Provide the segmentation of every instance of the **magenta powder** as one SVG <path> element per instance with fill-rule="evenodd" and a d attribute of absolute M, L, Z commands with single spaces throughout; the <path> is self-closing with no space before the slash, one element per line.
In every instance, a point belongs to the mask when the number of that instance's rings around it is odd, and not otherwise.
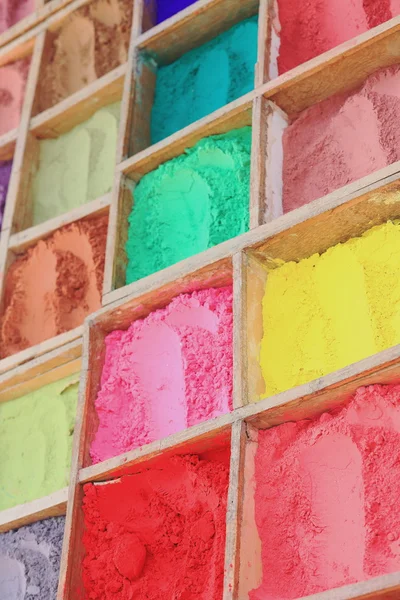
<path fill-rule="evenodd" d="M 400 518 L 398 507 L 400 492 L 400 386 L 376 386 L 358 389 L 348 406 L 332 414 L 323 414 L 319 419 L 285 424 L 259 433 L 259 443 L 255 458 L 255 499 L 256 521 L 262 548 L 262 584 L 250 593 L 250 600 L 292 600 L 395 571 L 400 570 Z"/>
<path fill-rule="evenodd" d="M 94 464 L 169 435 L 229 411 L 232 407 L 232 287 L 216 288 L 212 288 L 178 296 L 165 308 L 153 312 L 144 319 L 134 321 L 127 331 L 113 331 L 105 338 L 106 352 L 100 388 L 95 404 L 99 420 L 99 427 L 90 449 L 91 458 Z"/>
<path fill-rule="evenodd" d="M 307 109 L 284 131 L 283 138 L 284 161 L 283 166 L 283 210 L 287 212 L 334 191 L 339 188 L 359 179 L 400 159 L 400 66 L 380 70 L 368 78 L 362 87 L 350 94 L 332 97 Z"/>
<path fill-rule="evenodd" d="M 12 165 L 12 161 L 2 161 L 0 164 L 0 229 L 1 229 L 6 200 L 11 173 Z"/>

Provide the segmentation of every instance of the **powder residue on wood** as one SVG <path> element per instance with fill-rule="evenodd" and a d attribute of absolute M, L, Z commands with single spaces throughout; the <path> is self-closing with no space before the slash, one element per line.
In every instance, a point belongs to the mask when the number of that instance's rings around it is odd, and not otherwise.
<path fill-rule="evenodd" d="M 0 67 L 0 136 L 19 126 L 20 118 L 24 101 L 26 84 L 30 65 L 30 58 L 26 58 Z"/>
<path fill-rule="evenodd" d="M 307 109 L 284 131 L 283 138 L 284 161 L 283 166 L 283 207 L 286 212 L 312 201 L 390 164 L 400 159 L 400 66 L 383 69 L 370 76 L 360 88 L 350 94 L 332 97 Z"/>
<path fill-rule="evenodd" d="M 206 420 L 228 412 L 232 407 L 232 287 L 207 289 L 179 295 L 165 308 L 152 312 L 144 319 L 134 321 L 127 331 L 113 331 L 105 338 L 106 350 L 101 382 L 101 387 L 95 402 L 99 425 L 90 449 L 91 458 L 94 463 L 110 458 L 177 432 Z"/>
<path fill-rule="evenodd" d="M 257 59 L 257 18 L 254 17 L 240 23 L 204 45 L 190 51 L 171 64 L 158 68 L 155 95 L 151 118 L 151 139 L 153 144 L 161 140 L 252 90 L 254 86 L 254 70 Z"/>
<path fill-rule="evenodd" d="M 13 530 L 0 534 L 0 599 L 5 600 L 56 600 L 65 522 L 65 517 L 50 518 Z"/>
<path fill-rule="evenodd" d="M 2 510 L 46 496 L 63 488 L 68 484 L 72 445 L 78 390 L 79 373 L 49 384 L 16 399 L 0 403 L 0 454 L 2 458 L 0 465 L 0 510 Z"/>
<path fill-rule="evenodd" d="M 36 243 L 14 261 L 9 268 L 5 278 L 4 306 L 0 324 L 0 356 L 4 358 L 78 326 L 82 324 L 86 316 L 101 307 L 101 300 L 108 217 L 102 216 L 71 224 L 60 229 L 46 239 Z"/>
<path fill-rule="evenodd" d="M 30 15 L 35 11 L 36 5 L 36 0 L 0 0 L 0 34 L 19 22 L 21 20 Z"/>
<path fill-rule="evenodd" d="M 12 166 L 12 161 L 0 161 L 0 230 L 1 230 L 7 195 Z"/>
<path fill-rule="evenodd" d="M 263 302 L 263 337 L 261 348 L 260 361 L 268 396 L 318 378 L 395 345 L 400 342 L 400 321 L 398 307 L 400 295 L 400 222 L 388 222 L 369 230 L 361 236 L 330 248 L 321 255 L 315 254 L 298 262 L 289 262 L 269 272 Z"/>
<path fill-rule="evenodd" d="M 278 65 L 280 74 L 301 64 L 400 14 L 400 0 L 326 0 L 299 2 L 295 0 L 277 0 L 278 13 L 275 18 L 273 25 L 280 38 L 280 48 L 278 60 Z"/>
<path fill-rule="evenodd" d="M 62 23 L 59 29 L 54 33 L 48 33 L 48 41 L 45 48 L 38 85 L 38 111 L 40 112 L 49 108 L 127 61 L 132 15 L 133 4 L 132 0 L 95 0 L 70 14 Z"/>
<path fill-rule="evenodd" d="M 33 224 L 38 224 L 56 216 L 63 214 L 85 203 L 96 199 L 109 192 L 113 182 L 121 103 L 117 102 L 99 109 L 92 117 L 55 139 L 48 139 L 39 141 L 39 152 L 38 169 L 34 176 L 32 188 L 33 214 Z"/>
<path fill-rule="evenodd" d="M 250 600 L 292 600 L 400 570 L 400 520 L 397 508 L 400 491 L 400 386 L 375 386 L 358 389 L 347 407 L 332 414 L 325 413 L 317 419 L 284 424 L 269 430 L 259 432 L 258 447 L 255 457 L 255 516 L 262 549 L 262 580 L 258 588 L 250 592 Z"/>
<path fill-rule="evenodd" d="M 126 283 L 130 283 L 169 266 L 247 231 L 249 222 L 250 157 L 251 147 L 251 127 L 245 127 L 225 134 L 204 138 L 181 156 L 163 164 L 159 168 L 143 177 L 133 192 L 134 198 L 133 208 L 129 218 L 129 227 L 126 251 L 128 260 Z"/>
<path fill-rule="evenodd" d="M 84 488 L 83 510 L 85 517 L 85 528 L 83 539 L 86 555 L 83 561 L 83 579 L 87 597 L 93 600 L 129 600 L 133 598 L 137 600 L 221 600 L 223 586 L 227 492 L 229 475 L 229 453 L 225 451 L 211 458 L 202 459 L 195 455 L 177 456 L 166 459 L 156 467 L 143 468 L 143 472 L 122 477 L 121 481 L 105 485 L 86 484 Z"/>

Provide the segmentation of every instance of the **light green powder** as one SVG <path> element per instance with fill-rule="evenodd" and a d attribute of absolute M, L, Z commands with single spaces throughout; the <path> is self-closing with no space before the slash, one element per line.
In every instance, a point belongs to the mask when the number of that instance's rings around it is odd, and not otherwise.
<path fill-rule="evenodd" d="M 85 203 L 100 197 L 111 190 L 115 165 L 115 156 L 118 133 L 120 110 L 120 101 L 100 109 L 90 119 L 55 139 L 41 140 L 40 145 L 39 169 L 35 176 L 33 184 L 33 222 L 37 224 L 69 211 Z"/>
<path fill-rule="evenodd" d="M 128 240 L 126 246 L 128 262 L 126 283 L 130 283 L 247 231 L 249 218 L 250 155 L 251 149 L 251 127 L 245 127 L 228 133 L 203 139 L 181 156 L 163 164 L 156 170 L 143 177 L 134 191 L 134 205 L 129 220 Z"/>
<path fill-rule="evenodd" d="M 68 485 L 73 433 L 76 412 L 78 389 L 77 374 L 48 385 L 17 399 L 0 403 L 0 509 L 1 510 L 45 496 Z"/>

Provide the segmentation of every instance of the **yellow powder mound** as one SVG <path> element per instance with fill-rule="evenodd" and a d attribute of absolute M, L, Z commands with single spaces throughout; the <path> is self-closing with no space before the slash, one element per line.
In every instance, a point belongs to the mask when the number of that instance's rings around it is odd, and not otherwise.
<path fill-rule="evenodd" d="M 260 362 L 266 387 L 266 395 L 272 395 L 313 380 L 394 345 L 400 343 L 400 223 L 389 222 L 366 231 L 362 237 L 352 239 L 329 249 L 322 255 L 316 254 L 297 263 L 289 262 L 269 273 L 263 303 L 263 322 L 264 334 L 261 346 Z"/>

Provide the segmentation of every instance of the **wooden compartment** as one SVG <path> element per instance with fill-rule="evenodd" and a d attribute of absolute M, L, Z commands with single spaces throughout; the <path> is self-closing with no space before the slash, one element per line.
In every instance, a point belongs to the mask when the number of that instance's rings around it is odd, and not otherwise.
<path fill-rule="evenodd" d="M 322 413 L 335 410 L 345 405 L 360 386 L 367 386 L 375 384 L 400 384 L 400 351 L 397 347 L 386 352 L 385 360 L 380 361 L 368 359 L 343 371 L 340 376 L 328 376 L 316 386 L 308 384 L 299 389 L 297 396 L 288 397 L 285 393 L 237 412 L 247 422 L 242 431 L 238 460 L 240 476 L 237 485 L 238 504 L 236 522 L 237 528 L 229 551 L 236 557 L 231 576 L 231 586 L 223 600 L 247 600 L 250 591 L 258 587 L 262 580 L 261 543 L 255 519 L 255 482 L 254 478 L 256 453 L 258 442 L 258 432 L 286 423 L 319 417 Z M 306 597 L 319 600 L 394 600 L 400 596 L 400 573 L 396 572 Z"/>
<path fill-rule="evenodd" d="M 259 0 L 200 0 L 158 26 L 150 29 L 135 40 L 133 44 L 133 66 L 135 76 L 128 93 L 131 99 L 131 118 L 124 153 L 128 157 L 144 150 L 151 145 L 150 132 L 150 122 L 155 90 L 157 66 L 170 64 L 187 52 L 209 41 L 238 23 L 258 13 L 259 9 Z M 138 33 L 142 17 L 147 14 L 142 5 L 142 10 L 138 9 Z M 182 130 L 189 131 L 190 125 Z M 258 81 L 255 76 L 256 86 Z"/>
<path fill-rule="evenodd" d="M 39 389 L 44 386 L 76 373 L 78 382 L 81 363 L 82 340 L 78 339 L 47 354 L 8 371 L 0 376 L 0 403 L 12 400 Z M 68 488 L 64 488 L 46 496 L 27 503 L 18 505 L 0 512 L 0 533 L 21 526 L 49 517 L 65 514 Z"/>
<path fill-rule="evenodd" d="M 230 461 L 231 473 L 235 475 L 237 435 L 237 424 L 232 425 L 226 421 L 220 423 L 219 427 L 205 428 L 185 438 L 177 438 L 174 442 L 166 446 L 159 442 L 153 448 L 148 447 L 124 464 L 114 465 L 113 469 L 98 476 L 80 477 L 81 481 L 77 479 L 70 486 L 64 541 L 61 562 L 59 590 L 57 600 L 72 600 L 79 597 L 83 597 L 82 564 L 85 553 L 82 541 L 82 536 L 84 529 L 84 518 L 82 508 L 84 482 L 95 482 L 99 485 L 103 485 L 124 475 L 132 475 L 140 472 L 144 469 L 157 467 L 162 460 L 176 455 L 197 454 L 202 458 L 206 458 L 225 448 L 231 448 L 231 457 Z M 235 498 L 236 486 L 232 486 L 232 479 L 229 483 L 226 528 L 226 538 L 230 539 L 231 531 L 233 527 L 231 506 L 236 503 Z M 225 566 L 231 557 L 225 554 Z M 76 448 L 75 460 L 79 453 Z"/>
<path fill-rule="evenodd" d="M 360 180 L 367 184 L 358 189 L 359 181 L 292 212 L 250 233 L 247 238 L 254 240 L 246 248 L 239 270 L 242 276 L 240 287 L 242 291 L 241 308 L 243 312 L 242 343 L 241 378 L 243 382 L 243 403 L 255 402 L 267 394 L 258 359 L 263 332 L 261 304 L 269 271 L 279 266 L 279 261 L 299 261 L 316 253 L 322 253 L 332 246 L 358 236 L 375 225 L 400 217 L 399 191 L 400 187 L 399 175 L 396 173 L 376 182 L 374 176 Z M 264 240 L 260 239 L 264 231 Z"/>
<path fill-rule="evenodd" d="M 95 406 L 95 402 L 100 386 L 105 354 L 105 337 L 111 332 L 117 330 L 125 330 L 136 320 L 144 318 L 153 311 L 165 307 L 179 294 L 202 289 L 223 287 L 233 283 L 232 260 L 226 259 L 197 269 L 182 271 L 177 275 L 160 277 L 150 285 L 142 285 L 135 295 L 98 311 L 86 320 L 85 329 L 85 347 L 86 361 L 83 366 L 83 375 L 80 401 L 82 406 L 82 417 L 78 468 L 82 480 L 98 479 L 111 472 L 117 467 L 135 460 L 145 452 L 150 452 L 155 448 L 172 446 L 179 441 L 191 437 L 204 430 L 218 428 L 224 423 L 231 422 L 231 414 L 226 414 L 167 437 L 160 441 L 156 441 L 105 461 L 92 465 L 89 450 L 98 426 L 98 418 Z M 234 391 L 234 406 L 237 404 Z M 236 325 L 234 316 L 234 330 Z M 232 352 L 235 356 L 235 347 Z"/>

